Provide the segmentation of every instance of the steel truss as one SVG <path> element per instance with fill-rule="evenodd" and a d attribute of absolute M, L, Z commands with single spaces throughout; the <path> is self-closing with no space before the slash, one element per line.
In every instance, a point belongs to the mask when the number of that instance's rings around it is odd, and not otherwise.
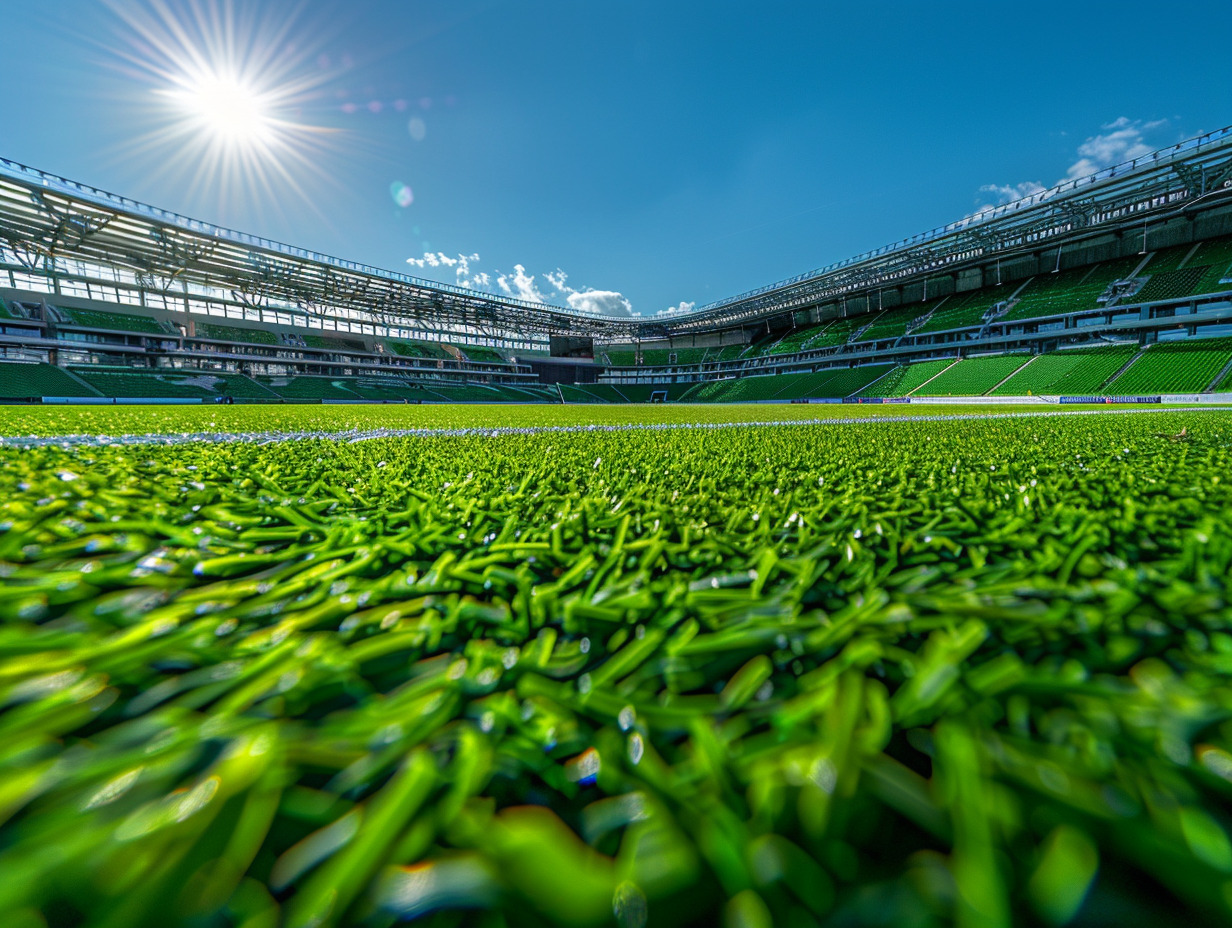
<path fill-rule="evenodd" d="M 778 314 L 854 299 L 876 291 L 1043 249 L 1071 245 L 1232 198 L 1232 126 L 1026 197 L 882 248 L 676 316 L 654 319 L 595 316 L 437 283 L 323 255 L 194 220 L 0 158 L 0 238 L 26 271 L 56 276 L 56 259 L 76 260 L 128 271 L 143 289 L 165 293 L 179 283 L 228 291 L 238 304 L 261 313 L 267 309 L 314 318 L 358 319 L 373 325 L 465 334 L 497 340 L 561 335 L 590 336 L 606 343 L 648 340 L 757 323 Z"/>
<path fill-rule="evenodd" d="M 1165 218 L 1173 213 L 1232 199 L 1232 127 L 1209 133 L 1082 178 L 1067 181 L 1052 188 L 842 262 L 708 305 L 666 321 L 667 335 L 688 334 L 755 322 L 777 314 L 858 297 L 880 288 L 908 283 L 943 272 L 948 274 L 1026 252 L 1069 245 Z"/>
<path fill-rule="evenodd" d="M 371 324 L 441 331 L 460 331 L 480 337 L 544 337 L 555 334 L 632 338 L 643 323 L 633 318 L 597 317 L 557 307 L 501 297 L 424 280 L 326 256 L 193 220 L 0 158 L 0 238 L 26 270 L 55 277 L 58 257 L 129 271 L 145 289 L 165 292 L 179 282 L 228 291 L 236 302 L 253 309 L 274 308 L 324 318 L 344 310 Z"/>

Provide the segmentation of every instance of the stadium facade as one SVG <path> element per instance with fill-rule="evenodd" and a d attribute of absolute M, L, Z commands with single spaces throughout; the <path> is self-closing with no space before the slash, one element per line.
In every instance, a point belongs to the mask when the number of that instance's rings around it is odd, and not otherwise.
<path fill-rule="evenodd" d="M 944 396 L 1210 393 L 1232 385 L 1232 127 L 1202 136 L 838 263 L 679 315 L 653 318 L 599 316 L 448 286 L 311 252 L 204 223 L 0 159 L 0 400 L 349 401 L 800 401 Z"/>

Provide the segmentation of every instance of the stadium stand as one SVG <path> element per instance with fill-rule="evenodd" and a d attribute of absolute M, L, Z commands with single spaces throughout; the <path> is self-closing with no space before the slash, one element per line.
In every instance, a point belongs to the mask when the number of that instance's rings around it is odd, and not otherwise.
<path fill-rule="evenodd" d="M 797 353 L 802 350 L 824 330 L 824 326 L 810 326 L 789 331 L 774 343 L 764 350 L 765 355 L 776 355 Z"/>
<path fill-rule="evenodd" d="M 46 363 L 0 362 L 0 398 L 11 400 L 25 400 L 44 397 L 98 397 L 100 393 L 83 384 L 61 369 Z"/>
<path fill-rule="evenodd" d="M 1206 265 L 1209 269 L 1195 286 L 1193 294 L 1204 294 L 1228 290 L 1232 290 L 1232 236 L 1211 240 L 1201 244 L 1189 263 L 1197 265 Z"/>
<path fill-rule="evenodd" d="M 833 369 L 802 375 L 788 375 L 782 378 L 788 382 L 776 394 L 777 399 L 844 398 L 856 394 L 892 369 L 893 365 L 882 364 L 850 368 Z"/>
<path fill-rule="evenodd" d="M 1026 354 L 1010 354 L 964 359 L 945 370 L 934 379 L 916 391 L 913 395 L 926 396 L 981 396 L 992 390 L 1030 359 Z"/>
<path fill-rule="evenodd" d="M 859 317 L 838 318 L 824 327 L 808 343 L 807 348 L 815 349 L 840 346 L 846 343 L 857 328 L 863 324 Z"/>
<path fill-rule="evenodd" d="M 760 375 L 700 384 L 700 389 L 687 391 L 683 398 L 689 402 L 754 402 L 772 399 L 788 380 L 789 375 Z"/>
<path fill-rule="evenodd" d="M 434 383 L 427 388 L 434 394 L 445 400 L 453 402 L 529 402 L 529 399 L 520 399 L 518 394 L 511 391 L 503 391 L 480 385 L 469 384 L 453 386 Z"/>
<path fill-rule="evenodd" d="M 616 385 L 611 388 L 614 394 L 620 398 L 611 401 L 619 402 L 640 403 L 649 403 L 655 393 L 662 393 L 666 392 L 668 401 L 674 401 L 680 398 L 691 385 L 687 384 L 665 384 L 624 384 Z M 594 392 L 604 385 L 587 385 L 586 389 Z"/>
<path fill-rule="evenodd" d="M 622 391 L 624 384 L 619 387 L 613 385 L 601 384 L 587 384 L 579 388 L 604 402 L 619 403 L 624 403 L 629 401 Z"/>
<path fill-rule="evenodd" d="M 743 345 L 728 345 L 720 348 L 710 350 L 705 360 L 708 362 L 720 362 L 736 360 L 741 356 L 747 346 Z"/>
<path fill-rule="evenodd" d="M 155 319 L 126 313 L 77 308 L 71 309 L 56 306 L 55 312 L 63 326 L 89 328 L 143 334 L 167 335 L 172 333 Z"/>
<path fill-rule="evenodd" d="M 838 399 L 853 395 L 890 370 L 892 365 L 883 364 L 851 368 L 839 368 L 810 373 L 754 376 L 695 384 L 681 394 L 679 400 L 684 402 L 717 403 L 754 402 L 772 400 L 817 399 Z"/>
<path fill-rule="evenodd" d="M 1022 367 L 991 393 L 995 396 L 1054 395 L 1096 395 L 1102 386 L 1128 362 L 1138 350 L 1137 345 L 1116 345 L 1101 347 L 1065 350 L 1038 356 Z"/>
<path fill-rule="evenodd" d="M 602 398 L 589 390 L 570 385 L 560 384 L 558 388 L 562 401 L 566 403 L 581 404 L 600 404 L 610 402 L 609 400 Z"/>
<path fill-rule="evenodd" d="M 883 377 L 873 382 L 859 394 L 865 397 L 899 397 L 908 395 L 954 363 L 953 358 L 921 362 L 897 366 Z"/>
<path fill-rule="evenodd" d="M 1193 294 L 1210 269 L 1206 266 L 1189 267 L 1169 270 L 1153 274 L 1140 291 L 1132 298 L 1133 302 L 1147 302 L 1177 299 Z"/>
<path fill-rule="evenodd" d="M 454 357 L 439 343 L 390 339 L 385 339 L 385 345 L 396 354 L 403 357 L 436 360 L 450 360 Z"/>
<path fill-rule="evenodd" d="M 479 363 L 508 363 L 506 359 L 494 348 L 484 346 L 466 345 L 461 348 L 467 360 Z"/>
<path fill-rule="evenodd" d="M 220 341 L 225 341 L 252 344 L 277 345 L 279 341 L 276 335 L 266 330 L 242 328 L 198 321 L 194 323 L 195 337 Z"/>
<path fill-rule="evenodd" d="M 899 307 L 884 311 L 862 332 L 854 340 L 859 343 L 895 339 L 905 335 L 910 324 L 916 319 L 924 315 L 931 309 L 931 305 L 923 303 L 905 307 Z"/>
<path fill-rule="evenodd" d="M 1154 252 L 1141 273 L 1145 275 L 1150 275 L 1177 269 L 1193 249 L 1192 245 L 1185 244 L 1165 248 Z"/>
<path fill-rule="evenodd" d="M 0 318 L 8 319 L 21 318 L 11 311 L 8 305 L 4 300 L 0 300 Z"/>
<path fill-rule="evenodd" d="M 636 349 L 632 346 L 627 346 L 618 348 L 613 346 L 607 346 L 604 351 L 609 363 L 614 366 L 634 366 L 636 363 Z"/>
<path fill-rule="evenodd" d="M 1152 345 L 1123 372 L 1104 388 L 1103 392 L 1110 395 L 1134 395 L 1160 393 L 1195 393 L 1204 391 L 1232 359 L 1232 337 L 1175 342 L 1166 342 Z"/>
<path fill-rule="evenodd" d="M 1000 299 L 1006 299 L 1012 293 L 1012 289 L 1002 288 L 996 291 L 987 288 L 952 295 L 939 303 L 925 323 L 910 333 L 915 335 L 981 325 L 985 314 L 992 305 Z"/>
<path fill-rule="evenodd" d="M 217 373 L 211 372 L 207 379 L 213 379 L 212 390 L 220 396 L 227 396 L 237 399 L 269 401 L 275 401 L 279 398 L 277 394 L 258 383 L 249 377 L 239 374 Z"/>
<path fill-rule="evenodd" d="M 296 376 L 294 377 L 259 377 L 256 381 L 283 398 L 294 400 L 360 400 L 360 395 L 346 388 L 346 380 L 314 376 Z"/>
<path fill-rule="evenodd" d="M 1021 293 L 1016 303 L 1000 320 L 1005 321 L 1021 320 L 1071 312 L 1096 307 L 1098 297 L 1106 291 L 1111 283 L 1132 273 L 1142 259 L 1138 255 L 1118 260 L 1064 271 L 1054 274 L 1041 274 L 1034 277 Z"/>
<path fill-rule="evenodd" d="M 203 378 L 199 375 L 168 374 L 145 371 L 121 370 L 87 366 L 72 368 L 72 372 L 107 397 L 124 398 L 213 399 L 218 395 L 201 382 Z"/>
<path fill-rule="evenodd" d="M 324 335 L 309 333 L 302 336 L 306 347 L 327 350 L 355 351 L 364 352 L 368 350 L 362 340 L 335 335 Z"/>

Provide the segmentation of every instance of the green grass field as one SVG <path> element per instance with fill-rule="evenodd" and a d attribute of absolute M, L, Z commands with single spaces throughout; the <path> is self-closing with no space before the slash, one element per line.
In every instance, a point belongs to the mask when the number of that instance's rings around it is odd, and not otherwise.
<path fill-rule="evenodd" d="M 210 433 L 301 432 L 332 433 L 348 430 L 373 430 L 529 428 L 589 425 L 718 424 L 749 422 L 788 422 L 814 419 L 906 417 L 1074 412 L 1108 407 L 1042 405 L 819 404 L 711 405 L 401 405 L 305 405 L 269 406 L 10 406 L 0 411 L 0 437 L 81 435 L 112 436 L 151 434 L 170 435 Z"/>
<path fill-rule="evenodd" d="M 435 926 L 806 926 L 1211 925 L 1232 921 L 1232 410 L 737 428 L 138 445 L 72 443 L 0 448 L 0 924 L 22 928 L 387 926 L 408 919 Z M 796 406 L 739 408 L 375 407 L 4 409 L 0 434 L 24 436 L 761 421 L 836 416 L 955 415 L 954 408 Z"/>

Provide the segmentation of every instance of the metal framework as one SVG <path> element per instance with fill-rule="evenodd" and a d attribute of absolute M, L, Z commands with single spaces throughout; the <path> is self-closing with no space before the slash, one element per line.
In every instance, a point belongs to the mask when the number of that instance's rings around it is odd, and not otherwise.
<path fill-rule="evenodd" d="M 302 321 L 343 318 L 392 331 L 398 328 L 458 334 L 501 341 L 563 335 L 589 336 L 608 343 L 691 334 L 753 323 L 783 312 L 819 306 L 944 272 L 950 273 L 1045 247 L 1062 247 L 1232 197 L 1232 127 L 1226 127 L 852 258 L 672 317 L 651 319 L 589 315 L 558 307 L 495 296 L 346 261 L 195 220 L 0 158 L 0 243 L 24 271 L 57 280 L 67 262 L 116 270 L 145 294 L 222 293 L 263 320 L 265 311 L 297 317 Z"/>
<path fill-rule="evenodd" d="M 273 307 L 307 318 L 341 314 L 379 326 L 466 333 L 498 339 L 567 334 L 606 337 L 635 337 L 639 320 L 589 315 L 558 307 L 496 296 L 350 262 L 202 222 L 0 158 L 0 241 L 25 270 L 54 279 L 63 274 L 61 259 L 122 270 L 144 291 L 168 293 L 172 289 L 225 292 L 238 304 L 258 310 Z"/>
<path fill-rule="evenodd" d="M 665 321 L 666 335 L 689 334 L 757 321 L 782 312 L 807 308 L 944 272 L 949 273 L 1045 247 L 1062 246 L 1146 222 L 1220 198 L 1232 198 L 1232 127 L 1227 127 L 1068 182 L 861 255 L 701 307 Z"/>

